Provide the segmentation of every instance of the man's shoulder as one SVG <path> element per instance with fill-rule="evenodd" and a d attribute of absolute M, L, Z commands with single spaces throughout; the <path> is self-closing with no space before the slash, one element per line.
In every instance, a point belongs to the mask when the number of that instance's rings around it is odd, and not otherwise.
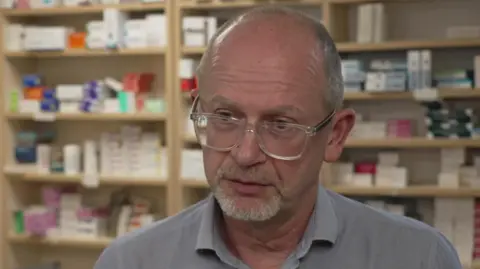
<path fill-rule="evenodd" d="M 136 248 L 144 246 L 154 246 L 159 247 L 158 244 L 163 244 L 171 246 L 172 240 L 177 240 L 184 237 L 180 236 L 179 235 L 186 231 L 192 232 L 197 230 L 204 211 L 207 205 L 207 200 L 203 200 L 183 210 L 174 216 L 168 217 L 129 233 L 114 240 L 113 244 L 115 244 L 116 248 Z"/>
<path fill-rule="evenodd" d="M 387 212 L 383 210 L 376 209 L 372 207 L 330 192 L 330 196 L 333 202 L 341 228 L 340 240 L 345 248 L 354 250 L 358 252 L 360 248 L 368 257 L 368 253 L 375 253 L 375 259 L 381 259 L 383 265 L 393 262 L 400 264 L 408 264 L 408 268 L 418 268 L 414 266 L 421 265 L 421 268 L 430 268 L 441 269 L 445 268 L 456 269 L 461 267 L 456 251 L 450 242 L 436 229 L 418 220 L 400 215 Z"/>

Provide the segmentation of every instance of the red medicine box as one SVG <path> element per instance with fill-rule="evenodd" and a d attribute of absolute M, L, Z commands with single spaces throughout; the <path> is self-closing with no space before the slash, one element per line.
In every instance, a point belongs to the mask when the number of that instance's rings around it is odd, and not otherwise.
<path fill-rule="evenodd" d="M 136 93 L 142 93 L 149 92 L 151 89 L 155 76 L 153 73 L 129 73 L 123 76 L 123 83 L 124 91 Z"/>

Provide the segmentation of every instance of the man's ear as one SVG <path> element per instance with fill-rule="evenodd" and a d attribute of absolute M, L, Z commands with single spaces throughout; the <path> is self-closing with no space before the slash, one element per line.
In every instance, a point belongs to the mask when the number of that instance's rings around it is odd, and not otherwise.
<path fill-rule="evenodd" d="M 338 160 L 344 148 L 345 142 L 349 135 L 354 125 L 355 121 L 355 112 L 351 109 L 344 109 L 338 112 L 337 112 L 333 122 L 333 128 L 329 136 L 325 152 L 324 160 L 327 162 L 334 162 Z"/>

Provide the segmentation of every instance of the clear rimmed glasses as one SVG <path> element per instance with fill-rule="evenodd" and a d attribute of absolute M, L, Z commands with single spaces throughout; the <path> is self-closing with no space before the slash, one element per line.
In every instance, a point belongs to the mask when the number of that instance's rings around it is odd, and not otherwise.
<path fill-rule="evenodd" d="M 307 146 L 310 137 L 315 135 L 323 128 L 329 124 L 335 114 L 335 110 L 329 113 L 327 117 L 315 126 L 308 126 L 290 123 L 262 121 L 253 126 L 249 126 L 246 120 L 228 116 L 212 113 L 204 113 L 198 110 L 199 96 L 193 102 L 190 118 L 193 122 L 197 138 L 201 146 L 224 152 L 229 151 L 240 144 L 245 132 L 249 132 L 254 133 L 259 146 L 264 153 L 270 157 L 282 160 L 295 160 L 301 157 Z"/>

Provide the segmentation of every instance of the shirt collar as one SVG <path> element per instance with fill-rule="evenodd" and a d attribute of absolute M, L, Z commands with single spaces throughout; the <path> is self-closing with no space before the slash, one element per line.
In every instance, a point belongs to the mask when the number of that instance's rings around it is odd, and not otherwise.
<path fill-rule="evenodd" d="M 317 198 L 314 212 L 309 222 L 304 238 L 303 242 L 322 241 L 326 241 L 334 244 L 337 238 L 339 229 L 338 225 L 338 221 L 334 206 L 330 196 L 324 188 L 320 186 L 318 189 Z M 206 249 L 215 250 L 214 245 L 217 245 L 213 242 L 220 236 L 216 228 L 215 230 L 216 210 L 220 210 L 215 201 L 214 195 L 209 195 L 204 212 L 203 212 L 198 233 L 196 245 L 196 250 Z"/>
<path fill-rule="evenodd" d="M 206 205 L 204 210 L 200 221 L 200 225 L 197 238 L 196 246 L 196 250 L 207 249 L 214 250 L 215 225 L 216 216 L 215 215 L 215 211 L 217 207 L 216 204 L 215 199 L 211 193 L 207 199 Z"/>
<path fill-rule="evenodd" d="M 313 218 L 314 233 L 313 234 L 313 241 L 327 241 L 333 244 L 335 243 L 338 236 L 339 228 L 339 223 L 335 209 L 332 199 L 327 190 L 320 186 L 318 189 L 317 199 L 314 213 Z"/>

